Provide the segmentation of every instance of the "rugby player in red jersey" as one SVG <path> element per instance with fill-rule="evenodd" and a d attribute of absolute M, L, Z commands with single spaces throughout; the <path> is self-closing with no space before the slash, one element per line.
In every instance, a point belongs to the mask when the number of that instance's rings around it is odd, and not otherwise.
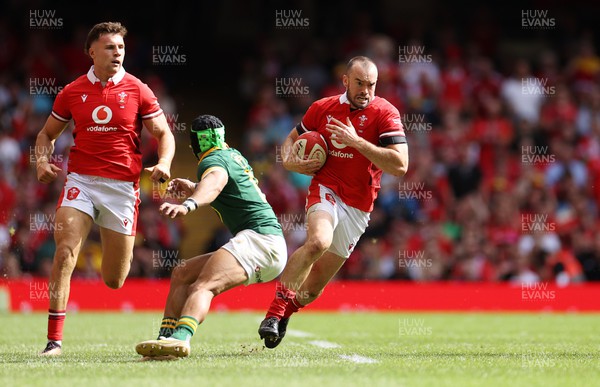
<path fill-rule="evenodd" d="M 349 60 L 343 79 L 346 93 L 318 100 L 309 107 L 302 120 L 290 133 L 284 143 L 282 153 L 285 169 L 314 176 L 310 185 L 306 203 L 307 235 L 305 243 L 292 254 L 276 286 L 276 294 L 258 331 L 267 348 L 275 348 L 285 336 L 290 316 L 317 298 L 348 257 L 366 228 L 379 189 L 382 171 L 402 177 L 408 169 L 408 146 L 398 110 L 386 100 L 374 95 L 378 74 L 377 67 L 370 58 L 359 56 Z M 308 131 L 317 131 L 326 139 L 329 151 L 326 162 L 320 170 L 318 160 L 301 160 L 290 151 L 293 143 L 300 134 Z"/>
<path fill-rule="evenodd" d="M 170 168 L 175 149 L 175 141 L 156 97 L 146 84 L 126 72 L 122 66 L 125 54 L 124 38 L 127 31 L 121 23 L 107 22 L 97 24 L 89 31 L 84 50 L 92 59 L 93 65 L 87 73 L 66 86 L 57 96 L 51 113 L 37 137 L 35 149 L 37 177 L 41 183 L 50 183 L 56 179 L 61 169 L 48 161 L 54 149 L 54 143 L 72 119 L 76 125 L 73 132 L 74 144 L 70 151 L 67 175 L 62 193 L 57 204 L 55 234 L 56 249 L 49 281 L 49 298 L 48 341 L 42 355 L 61 355 L 63 328 L 70 287 L 70 280 L 80 250 L 94 222 L 99 225 L 103 255 L 101 267 L 101 275 L 106 285 L 115 290 L 122 286 L 129 271 L 132 258 L 139 202 L 139 182 L 142 166 L 140 145 L 142 127 L 146 128 L 158 141 L 158 164 L 147 169 L 152 180 L 164 182 L 170 178 Z"/>

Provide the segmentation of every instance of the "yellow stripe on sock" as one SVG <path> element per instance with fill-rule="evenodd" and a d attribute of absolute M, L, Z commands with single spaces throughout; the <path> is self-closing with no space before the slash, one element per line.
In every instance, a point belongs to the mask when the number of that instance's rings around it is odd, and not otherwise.
<path fill-rule="evenodd" d="M 197 328 L 198 324 L 197 322 L 191 319 L 185 318 L 181 318 L 177 323 L 176 328 L 182 325 L 188 326 L 189 327 L 195 332 Z"/>
<path fill-rule="evenodd" d="M 161 328 L 169 328 L 173 329 L 176 327 L 177 319 L 165 318 L 164 318 L 161 323 Z"/>
<path fill-rule="evenodd" d="M 197 328 L 198 324 L 195 320 L 186 318 L 182 318 L 177 322 L 177 326 L 182 325 L 187 325 L 194 328 Z"/>

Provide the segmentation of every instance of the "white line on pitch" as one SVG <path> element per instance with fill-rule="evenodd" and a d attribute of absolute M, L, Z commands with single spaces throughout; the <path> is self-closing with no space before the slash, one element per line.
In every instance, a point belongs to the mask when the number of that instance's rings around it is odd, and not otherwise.
<path fill-rule="evenodd" d="M 286 334 L 289 336 L 295 337 L 306 338 L 310 337 L 314 337 L 314 334 L 311 334 L 311 333 L 298 330 L 288 329 Z"/>
<path fill-rule="evenodd" d="M 363 356 L 356 354 L 350 355 L 339 355 L 340 358 L 357 364 L 370 364 L 377 363 L 379 362 L 375 359 Z M 341 348 L 342 346 L 336 343 L 331 342 L 323 340 L 314 340 L 307 342 L 310 344 L 316 346 L 320 348 L 329 349 Z M 314 337 L 314 334 L 298 330 L 287 330 L 287 335 L 294 337 L 306 338 L 310 337 Z"/>
<path fill-rule="evenodd" d="M 373 359 L 368 357 L 362 356 L 355 354 L 351 354 L 353 355 L 339 355 L 340 358 L 356 363 L 365 364 L 371 364 L 379 362 L 375 359 Z"/>
<path fill-rule="evenodd" d="M 322 348 L 332 349 L 333 348 L 341 348 L 341 345 L 335 343 L 322 340 L 313 340 L 315 341 L 310 341 L 309 344 Z"/>

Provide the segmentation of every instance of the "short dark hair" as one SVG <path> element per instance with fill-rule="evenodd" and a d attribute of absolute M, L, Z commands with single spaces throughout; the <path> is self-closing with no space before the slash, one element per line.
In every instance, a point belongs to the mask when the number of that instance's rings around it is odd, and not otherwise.
<path fill-rule="evenodd" d="M 84 52 L 89 56 L 89 50 L 93 42 L 99 39 L 101 35 L 108 34 L 119 34 L 124 38 L 127 33 L 127 29 L 119 22 L 103 22 L 96 24 L 89 32 L 85 44 Z"/>
<path fill-rule="evenodd" d="M 364 66 L 364 65 L 369 64 L 369 63 L 374 65 L 375 67 L 375 63 L 369 58 L 365 56 L 355 56 L 349 60 L 346 66 L 346 73 L 348 73 L 355 64 L 360 64 Z"/>

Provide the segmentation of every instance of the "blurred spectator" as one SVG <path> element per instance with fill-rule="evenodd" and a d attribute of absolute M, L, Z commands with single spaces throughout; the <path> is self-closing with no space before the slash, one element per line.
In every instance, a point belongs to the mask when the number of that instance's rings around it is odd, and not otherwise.
<path fill-rule="evenodd" d="M 501 95 L 510 110 L 510 114 L 517 120 L 525 120 L 533 124 L 537 124 L 539 120 L 540 112 L 544 97 L 547 84 L 546 79 L 539 79 L 533 76 L 531 71 L 529 62 L 525 59 L 520 58 L 515 61 L 512 75 L 503 81 L 501 87 Z"/>
<path fill-rule="evenodd" d="M 350 279 L 509 281 L 514 283 L 600 281 L 600 81 L 600 58 L 593 35 L 561 30 L 547 32 L 569 37 L 554 41 L 551 35 L 537 36 L 545 43 L 540 51 L 529 45 L 532 30 L 512 31 L 523 36 L 522 47 L 514 48 L 515 37 L 503 36 L 494 5 L 481 5 L 465 10 L 463 21 L 443 26 L 435 19 L 389 25 L 359 10 L 349 10 L 341 20 L 343 29 L 332 19 L 311 19 L 311 30 L 266 35 L 261 29 L 247 32 L 239 45 L 222 44 L 229 49 L 243 48 L 237 64 L 237 93 L 225 101 L 233 116 L 239 115 L 241 151 L 247 155 L 262 188 L 282 223 L 290 252 L 305 241 L 304 215 L 305 194 L 311 177 L 288 172 L 281 167 L 279 146 L 313 100 L 345 92 L 341 80 L 347 60 L 353 55 L 369 55 L 380 69 L 376 94 L 389 100 L 400 110 L 407 134 L 411 161 L 408 173 L 401 180 L 385 174 L 368 230 L 337 277 Z M 66 24 L 63 35 L 42 30 L 20 30 L 5 14 L 0 15 L 0 212 L 0 267 L 4 276 L 47 275 L 53 248 L 51 209 L 55 206 L 63 182 L 48 186 L 37 184 L 30 160 L 35 137 L 51 107 L 53 95 L 29 95 L 30 78 L 49 77 L 62 86 L 90 67 L 82 50 L 86 26 Z M 140 216 L 131 276 L 157 277 L 168 275 L 183 239 L 188 237 L 181 223 L 161 218 L 155 209 L 165 198 L 163 190 L 142 178 Z M 133 34 L 127 63 L 142 67 L 143 79 L 155 92 L 172 126 L 184 121 L 177 110 L 189 108 L 178 104 L 167 77 L 145 63 L 143 34 Z M 79 257 L 76 275 L 88 278 L 98 277 L 97 240 L 93 234 Z M 276 95 L 276 78 L 297 77 L 310 93 L 293 97 Z M 55 143 L 56 162 L 64 171 L 72 142 L 66 134 Z M 143 164 L 154 162 L 156 143 L 143 130 Z M 178 93 L 199 92 L 196 78 L 181 78 Z M 227 236 L 219 228 L 206 248 L 214 251 Z M 399 49 L 424 56 L 411 61 L 398 59 Z M 508 75 L 498 69 L 508 56 L 516 58 Z M 163 39 L 177 29 L 162 32 Z M 173 41 L 185 42 L 184 34 Z"/>

